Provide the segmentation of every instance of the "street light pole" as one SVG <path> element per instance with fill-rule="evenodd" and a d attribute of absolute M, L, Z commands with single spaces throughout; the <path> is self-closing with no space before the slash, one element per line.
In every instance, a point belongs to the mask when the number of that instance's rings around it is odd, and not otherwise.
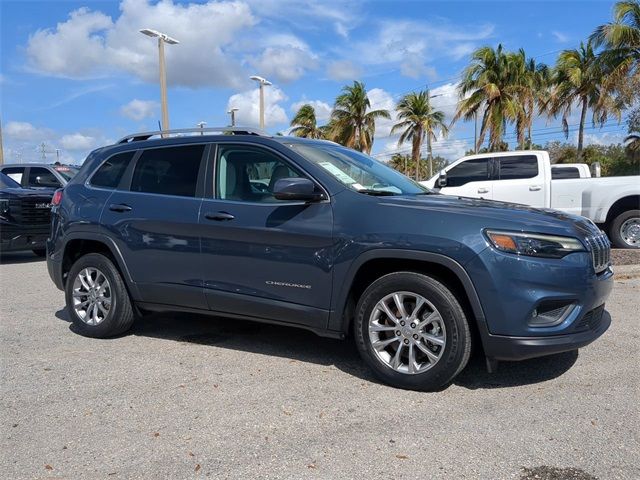
<path fill-rule="evenodd" d="M 203 131 L 204 127 L 207 123 L 207 122 L 202 121 L 198 123 L 197 122 L 197 126 L 201 129 L 201 136 L 203 135 Z"/>
<path fill-rule="evenodd" d="M 263 129 L 265 128 L 265 120 L 264 97 L 264 86 L 269 86 L 273 84 L 264 78 L 256 75 L 250 77 L 250 79 L 259 82 L 260 98 L 260 102 L 259 106 L 260 114 L 260 128 Z"/>
<path fill-rule="evenodd" d="M 169 120 L 167 96 L 166 71 L 165 61 L 164 44 L 167 43 L 172 45 L 180 43 L 179 41 L 167 35 L 152 29 L 141 29 L 140 32 L 150 37 L 157 37 L 158 40 L 160 89 L 161 97 L 162 123 L 162 130 L 169 130 Z"/>
<path fill-rule="evenodd" d="M 239 110 L 240 109 L 233 107 L 235 108 L 232 108 L 226 113 L 230 114 L 231 118 L 231 127 L 235 127 L 235 112 Z"/>

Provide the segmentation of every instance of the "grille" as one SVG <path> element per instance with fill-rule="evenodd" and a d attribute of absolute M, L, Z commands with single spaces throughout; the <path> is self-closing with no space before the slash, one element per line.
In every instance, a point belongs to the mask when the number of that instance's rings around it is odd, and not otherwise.
<path fill-rule="evenodd" d="M 592 329 L 593 330 L 597 329 L 601 322 L 604 311 L 605 306 L 603 304 L 590 311 L 586 313 L 580 321 L 575 327 L 575 331 Z"/>
<path fill-rule="evenodd" d="M 50 199 L 47 197 L 41 197 L 37 198 L 11 199 L 9 206 L 9 213 L 16 223 L 24 225 L 42 225 L 49 224 L 50 220 Z"/>
<path fill-rule="evenodd" d="M 610 264 L 610 255 L 611 245 L 607 237 L 604 233 L 592 236 L 585 238 L 591 252 L 592 262 L 596 273 L 600 273 L 608 268 Z"/>

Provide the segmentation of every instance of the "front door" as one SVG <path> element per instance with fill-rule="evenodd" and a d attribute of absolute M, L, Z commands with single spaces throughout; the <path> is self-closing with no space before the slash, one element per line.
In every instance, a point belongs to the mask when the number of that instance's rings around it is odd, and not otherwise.
<path fill-rule="evenodd" d="M 492 164 L 490 158 L 477 158 L 463 161 L 447 170 L 447 183 L 446 187 L 439 189 L 441 194 L 488 199 L 493 199 L 492 183 L 491 178 L 491 168 Z"/>
<path fill-rule="evenodd" d="M 211 310 L 325 328 L 331 298 L 333 253 L 332 232 L 333 216 L 330 202 L 326 200 L 314 203 L 276 200 L 272 194 L 277 179 L 307 176 L 281 155 L 264 147 L 238 144 L 220 144 L 217 150 L 215 174 L 209 179 L 215 185 L 213 197 L 203 201 L 200 217 L 205 293 Z"/>
<path fill-rule="evenodd" d="M 101 224 L 109 230 L 109 237 L 114 238 L 123 256 L 132 279 L 139 287 L 143 301 L 147 302 L 207 309 L 202 288 L 202 274 L 200 262 L 200 239 L 198 233 L 198 215 L 202 200 L 202 188 L 205 164 L 203 158 L 209 150 L 206 145 L 190 145 L 167 147 L 143 150 L 125 175 L 131 176 L 125 187 L 115 190 L 107 201 L 102 214 Z"/>

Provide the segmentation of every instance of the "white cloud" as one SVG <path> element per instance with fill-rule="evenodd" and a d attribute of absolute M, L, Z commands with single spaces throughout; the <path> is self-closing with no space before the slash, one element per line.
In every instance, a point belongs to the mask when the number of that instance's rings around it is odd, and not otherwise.
<path fill-rule="evenodd" d="M 86 135 L 79 133 L 74 133 L 72 134 L 66 134 L 61 137 L 59 142 L 62 148 L 66 150 L 75 151 L 79 151 L 88 150 L 92 148 L 96 145 L 96 140 L 94 137 Z"/>
<path fill-rule="evenodd" d="M 376 126 L 375 137 L 388 137 L 394 124 L 397 123 L 397 118 L 395 110 L 396 102 L 393 96 L 385 90 L 377 88 L 366 91 L 371 105 L 369 110 L 377 110 L 381 109 L 388 110 L 391 116 L 390 120 L 382 118 L 376 121 Z"/>
<path fill-rule="evenodd" d="M 433 89 L 429 93 L 434 97 L 430 99 L 431 103 L 435 109 L 443 111 L 446 117 L 446 123 L 450 123 L 454 116 L 457 108 L 458 98 L 458 83 L 448 83 Z"/>
<path fill-rule="evenodd" d="M 570 38 L 565 34 L 561 32 L 557 31 L 552 31 L 551 33 L 557 42 L 561 43 L 565 43 L 569 41 Z"/>
<path fill-rule="evenodd" d="M 314 108 L 316 115 L 317 122 L 320 123 L 326 122 L 330 118 L 332 107 L 328 103 L 318 100 L 303 100 L 296 102 L 291 105 L 291 110 L 295 116 L 295 114 L 303 105 L 308 104 Z"/>
<path fill-rule="evenodd" d="M 259 90 L 258 88 L 232 95 L 229 99 L 227 105 L 227 110 L 234 108 L 238 108 L 236 114 L 236 120 L 238 125 L 249 126 L 255 126 L 259 125 Z M 289 122 L 283 107 L 279 103 L 286 101 L 287 97 L 282 90 L 275 86 L 270 86 L 264 88 L 265 102 L 265 126 L 267 127 Z"/>
<path fill-rule="evenodd" d="M 584 133 L 584 144 L 587 145 L 593 144 L 594 145 L 604 145 L 619 144 L 623 143 L 625 138 L 627 134 L 623 133 L 615 132 L 605 132 L 601 133 Z M 575 143 L 577 143 L 577 132 L 575 138 Z"/>
<path fill-rule="evenodd" d="M 441 156 L 449 160 L 455 160 L 464 156 L 467 150 L 468 150 L 472 147 L 467 140 L 445 139 L 434 142 L 432 145 L 433 156 Z"/>
<path fill-rule="evenodd" d="M 133 120 L 138 121 L 154 116 L 158 108 L 158 102 L 134 99 L 120 108 L 120 113 L 124 116 Z"/>
<path fill-rule="evenodd" d="M 290 82 L 298 79 L 304 75 L 306 71 L 317 68 L 317 58 L 311 51 L 307 44 L 303 42 L 295 36 L 287 34 L 273 35 L 261 41 L 261 45 L 266 45 L 266 48 L 262 51 L 260 55 L 249 57 L 249 63 L 262 75 L 283 82 Z"/>
<path fill-rule="evenodd" d="M 415 78 L 422 76 L 435 76 L 435 71 L 428 63 L 438 58 L 450 58 L 454 60 L 458 60 L 469 54 L 477 45 L 478 41 L 485 40 L 491 36 L 495 27 L 491 25 L 474 25 L 469 27 L 452 25 L 444 21 L 432 23 L 404 20 L 400 21 L 383 21 L 374 36 L 351 46 L 350 50 L 353 58 L 366 65 L 396 65 L 403 75 Z"/>
<path fill-rule="evenodd" d="M 362 72 L 361 68 L 356 65 L 352 62 L 348 60 L 338 60 L 329 63 L 327 69 L 327 74 L 332 80 L 339 81 L 352 81 L 357 79 L 361 76 Z"/>
<path fill-rule="evenodd" d="M 83 78 L 119 71 L 128 72 L 146 81 L 157 82 L 158 61 L 157 42 L 139 33 L 139 28 L 152 27 L 179 39 L 180 45 L 166 45 L 167 73 L 169 83 L 190 86 L 212 85 L 227 86 L 238 86 L 242 77 L 240 63 L 227 55 L 226 50 L 240 33 L 244 34 L 257 22 L 246 3 L 234 1 L 212 1 L 202 4 L 182 4 L 169 0 L 153 3 L 148 0 L 123 0 L 120 5 L 120 16 L 114 20 L 102 12 L 81 8 L 71 13 L 69 19 L 52 29 L 39 30 L 30 36 L 26 49 L 30 66 L 40 72 L 64 77 Z"/>
<path fill-rule="evenodd" d="M 3 133 L 6 137 L 21 141 L 40 141 L 49 137 L 53 134 L 50 129 L 36 127 L 30 123 L 17 121 L 9 121 L 3 128 Z"/>

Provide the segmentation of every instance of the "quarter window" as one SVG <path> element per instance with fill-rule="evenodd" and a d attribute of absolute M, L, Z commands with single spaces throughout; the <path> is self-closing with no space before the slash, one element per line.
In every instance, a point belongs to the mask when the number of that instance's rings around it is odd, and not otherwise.
<path fill-rule="evenodd" d="M 538 162 L 536 156 L 530 156 L 496 157 L 496 159 L 499 163 L 499 179 L 501 180 L 524 179 L 536 177 L 538 174 Z"/>
<path fill-rule="evenodd" d="M 481 158 L 464 161 L 447 171 L 447 187 L 457 187 L 462 186 L 470 182 L 479 181 L 485 181 L 489 179 L 489 158 Z"/>
<path fill-rule="evenodd" d="M 48 187 L 54 184 L 57 184 L 57 186 L 61 186 L 60 182 L 53 173 L 46 169 L 41 167 L 31 167 L 29 171 L 28 180 L 28 187 L 35 187 L 46 186 Z"/>
<path fill-rule="evenodd" d="M 552 179 L 567 179 L 580 178 L 580 173 L 577 167 L 564 167 L 556 168 L 552 167 Z"/>
<path fill-rule="evenodd" d="M 184 146 L 151 149 L 143 151 L 136 164 L 131 183 L 131 191 L 180 196 L 194 197 L 196 193 L 198 175 L 205 145 L 190 145 Z"/>
<path fill-rule="evenodd" d="M 301 177 L 300 173 L 274 154 L 263 149 L 250 146 L 236 145 L 224 145 L 219 148 L 217 164 L 216 185 L 216 196 L 220 199 L 251 202 L 278 202 L 273 195 L 274 188 L 277 181 L 284 178 Z"/>
<path fill-rule="evenodd" d="M 107 188 L 116 188 L 119 184 L 122 177 L 129 163 L 132 159 L 136 151 L 130 151 L 117 154 L 112 156 L 104 162 L 92 177 L 90 183 L 95 186 Z"/>
<path fill-rule="evenodd" d="M 3 169 L 2 170 L 2 174 L 3 173 L 18 183 L 22 184 L 22 179 L 24 172 L 24 167 L 7 167 Z"/>

